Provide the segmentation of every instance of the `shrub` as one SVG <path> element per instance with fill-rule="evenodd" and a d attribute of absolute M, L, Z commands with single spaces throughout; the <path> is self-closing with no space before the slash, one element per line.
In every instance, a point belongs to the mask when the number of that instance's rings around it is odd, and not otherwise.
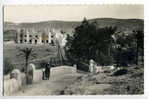
<path fill-rule="evenodd" d="M 113 64 L 113 60 L 114 61 L 112 56 L 110 56 L 104 55 L 103 53 L 99 55 L 101 56 L 99 57 L 98 58 L 98 63 L 101 65 L 105 65 L 105 66 Z"/>
<path fill-rule="evenodd" d="M 127 74 L 128 71 L 125 69 L 120 69 L 122 70 L 118 70 L 113 73 L 113 76 L 118 76 L 122 75 Z"/>
<path fill-rule="evenodd" d="M 89 71 L 89 64 L 83 62 L 79 62 L 77 68 L 79 70 L 81 70 L 87 72 Z"/>
<path fill-rule="evenodd" d="M 4 66 L 3 67 L 4 71 L 4 75 L 8 74 L 9 73 L 14 69 L 14 67 L 11 60 L 8 58 L 4 58 Z"/>

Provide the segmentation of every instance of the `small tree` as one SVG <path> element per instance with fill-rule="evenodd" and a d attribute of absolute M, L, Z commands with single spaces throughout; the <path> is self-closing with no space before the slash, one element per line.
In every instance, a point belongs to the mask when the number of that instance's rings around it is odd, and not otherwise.
<path fill-rule="evenodd" d="M 36 52 L 35 54 L 33 48 L 29 48 L 27 47 L 25 48 L 17 48 L 19 49 L 19 53 L 18 56 L 23 56 L 21 57 L 25 58 L 25 71 L 27 83 L 28 83 L 28 72 L 27 71 L 28 67 L 29 59 L 31 59 L 31 57 L 36 57 Z"/>

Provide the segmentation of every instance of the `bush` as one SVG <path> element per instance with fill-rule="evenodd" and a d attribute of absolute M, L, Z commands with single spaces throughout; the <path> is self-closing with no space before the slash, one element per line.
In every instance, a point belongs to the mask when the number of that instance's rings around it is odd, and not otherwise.
<path fill-rule="evenodd" d="M 89 71 L 89 64 L 83 62 L 79 62 L 77 68 L 79 70 L 81 70 L 87 72 Z"/>
<path fill-rule="evenodd" d="M 127 74 L 128 71 L 125 69 L 120 69 L 122 70 L 118 70 L 113 73 L 113 76 L 118 76 L 122 75 Z"/>
<path fill-rule="evenodd" d="M 105 55 L 103 53 L 99 55 L 101 56 L 97 58 L 100 59 L 98 61 L 100 65 L 105 65 L 105 66 L 113 64 L 114 60 L 113 61 L 113 57 Z"/>
<path fill-rule="evenodd" d="M 5 75 L 11 72 L 14 68 L 14 67 L 11 60 L 8 58 L 4 58 L 4 67 L 3 65 L 4 72 L 3 70 L 4 74 Z"/>

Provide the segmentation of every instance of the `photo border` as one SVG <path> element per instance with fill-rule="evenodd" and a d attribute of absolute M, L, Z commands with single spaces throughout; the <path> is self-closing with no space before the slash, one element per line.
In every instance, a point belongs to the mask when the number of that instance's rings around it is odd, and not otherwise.
<path fill-rule="evenodd" d="M 2 92 L 3 92 L 3 73 L 3 19 L 3 6 L 6 5 L 62 5 L 72 5 L 79 4 L 84 5 L 88 4 L 86 5 L 108 4 L 144 4 L 144 37 L 144 41 L 146 44 L 148 37 L 148 18 L 148 11 L 145 10 L 148 9 L 147 0 L 53 0 L 55 1 L 49 0 L 30 0 L 3 0 L 1 1 L 0 2 L 0 90 L 1 96 L 3 96 Z M 56 98 L 54 99 L 63 98 L 82 98 L 87 98 L 85 99 L 91 98 L 96 99 L 100 98 L 107 99 L 113 98 L 117 99 L 119 98 L 123 99 L 128 98 L 136 99 L 134 98 L 142 99 L 140 98 L 147 99 L 148 97 L 148 77 L 145 75 L 148 75 L 148 66 L 147 68 L 148 62 L 146 61 L 148 58 L 148 45 L 145 44 L 144 49 L 144 95 L 91 95 L 79 96 L 81 95 L 76 96 L 72 95 L 73 96 L 65 96 L 67 95 L 61 96 L 63 95 L 55 96 L 26 96 L 30 99 L 34 97 L 37 99 L 44 98 Z M 9 96 L 9 98 L 13 99 L 14 98 L 23 98 L 21 99 L 27 98 L 24 96 L 17 96 L 13 97 Z M 6 99 L 6 96 L 5 97 Z"/>

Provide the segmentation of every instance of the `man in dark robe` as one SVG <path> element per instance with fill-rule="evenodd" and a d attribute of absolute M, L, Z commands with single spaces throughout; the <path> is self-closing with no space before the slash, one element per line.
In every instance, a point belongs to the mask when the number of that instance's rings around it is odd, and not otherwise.
<path fill-rule="evenodd" d="M 47 80 L 49 80 L 50 74 L 50 72 L 51 66 L 48 62 L 45 67 L 45 76 Z"/>

